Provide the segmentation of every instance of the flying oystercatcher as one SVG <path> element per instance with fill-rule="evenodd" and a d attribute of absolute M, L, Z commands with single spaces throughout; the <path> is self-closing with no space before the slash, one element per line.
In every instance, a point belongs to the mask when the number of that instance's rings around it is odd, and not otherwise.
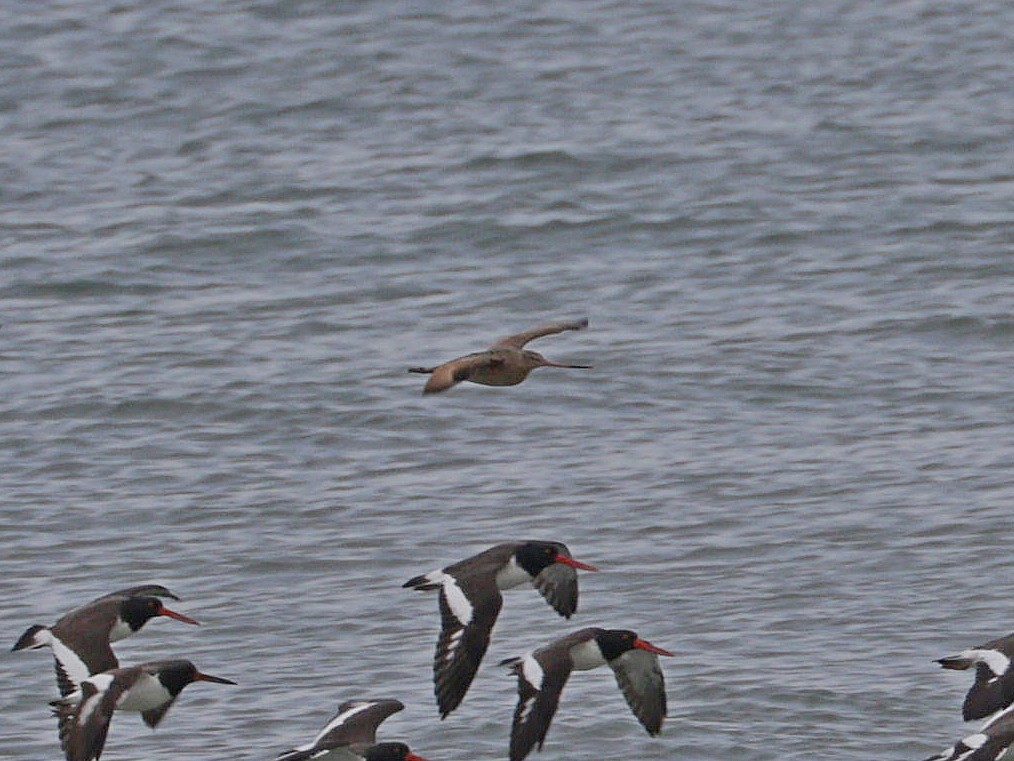
<path fill-rule="evenodd" d="M 66 695 L 75 690 L 84 679 L 91 675 L 116 668 L 119 664 L 109 644 L 137 633 L 153 617 L 164 616 L 197 626 L 198 621 L 166 608 L 159 598 L 180 599 L 162 585 L 143 585 L 114 592 L 98 598 L 65 614 L 51 627 L 35 625 L 25 631 L 13 647 L 13 651 L 51 647 L 54 657 L 58 685 L 61 695 Z"/>
<path fill-rule="evenodd" d="M 376 729 L 389 716 L 405 708 L 399 700 L 390 699 L 348 701 L 340 705 L 338 711 L 311 741 L 279 755 L 275 761 L 304 761 L 311 759 L 318 761 L 359 761 L 364 758 L 370 761 L 426 761 L 421 757 L 410 752 L 408 746 L 402 743 L 376 743 Z"/>
<path fill-rule="evenodd" d="M 567 619 L 576 611 L 578 596 L 577 569 L 592 571 L 596 568 L 572 558 L 565 544 L 549 541 L 522 541 L 502 544 L 441 569 L 411 579 L 402 586 L 422 590 L 438 590 L 442 624 L 433 665 L 436 699 L 443 719 L 461 703 L 488 647 L 492 630 L 502 605 L 501 591 L 527 583 L 532 584 L 559 614 Z"/>
<path fill-rule="evenodd" d="M 522 761 L 536 745 L 541 749 L 564 687 L 573 670 L 588 670 L 604 665 L 609 665 L 631 710 L 650 735 L 659 734 L 666 712 L 666 698 L 663 674 L 658 661 L 658 655 L 669 656 L 674 654 L 641 639 L 634 631 L 585 628 L 555 640 L 547 645 L 523 656 L 503 660 L 500 665 L 508 665 L 518 678 L 518 701 L 513 718 L 509 751 L 510 761 Z"/>
<path fill-rule="evenodd" d="M 201 681 L 234 685 L 234 681 L 202 673 L 189 660 L 164 660 L 105 671 L 82 680 L 79 689 L 51 703 L 59 720 L 59 737 L 67 761 L 95 761 L 101 755 L 114 709 L 140 712 L 143 720 L 151 729 L 156 727 L 184 688 L 194 682 Z"/>
<path fill-rule="evenodd" d="M 975 733 L 965 737 L 939 754 L 925 761 L 999 761 L 1014 745 L 1014 709 L 1009 709 L 992 718 Z"/>
<path fill-rule="evenodd" d="M 944 668 L 962 670 L 975 666 L 976 671 L 975 682 L 968 692 L 963 704 L 963 717 L 966 721 L 984 718 L 1014 703 L 1014 669 L 1011 664 L 1014 657 L 1014 633 L 936 661 Z"/>

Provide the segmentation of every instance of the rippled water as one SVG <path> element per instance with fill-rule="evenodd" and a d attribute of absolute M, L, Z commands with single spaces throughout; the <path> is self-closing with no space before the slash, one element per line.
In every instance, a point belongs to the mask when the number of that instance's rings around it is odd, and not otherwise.
<path fill-rule="evenodd" d="M 542 758 L 920 759 L 968 732 L 958 713 L 969 675 L 941 673 L 931 659 L 1010 630 L 1014 298 L 1011 8 L 1008 3 L 699 2 L 353 3 L 304 2 L 84 3 L 6 4 L 0 31 L 0 538 L 0 609 L 7 640 L 97 594 L 151 580 L 179 592 L 201 629 L 159 620 L 116 648 L 124 664 L 180 654 L 242 687 L 191 686 L 155 735 L 127 714 L 115 719 L 104 759 L 268 758 L 315 733 L 342 700 L 358 696 L 399 696 L 409 707 L 382 727 L 434 761 L 505 757 L 515 687 L 494 662 L 584 625 L 624 625 L 678 654 L 665 661 L 671 715 L 660 738 L 642 733 L 605 670 L 577 675 L 567 689 Z M 488 658 L 461 710 L 439 723 L 428 677 L 438 622 L 435 600 L 400 589 L 402 581 L 508 538 L 557 538 L 604 572 L 583 575 L 580 613 L 566 623 L 531 592 L 510 592 Z M 463 386 L 431 399 L 405 367 L 449 359 L 539 321 L 588 315 L 592 328 L 535 344 L 552 359 L 595 364 L 594 371 L 542 370 L 516 389 Z M 60 757 L 46 703 L 55 690 L 46 655 L 19 653 L 0 657 L 0 751 L 16 761 Z"/>

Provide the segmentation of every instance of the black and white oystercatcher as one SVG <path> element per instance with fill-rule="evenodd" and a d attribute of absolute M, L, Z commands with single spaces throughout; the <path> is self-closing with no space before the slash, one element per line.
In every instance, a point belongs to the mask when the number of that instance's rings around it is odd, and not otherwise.
<path fill-rule="evenodd" d="M 403 586 L 421 590 L 439 590 L 441 625 L 434 661 L 435 692 L 440 714 L 443 719 L 460 704 L 472 681 L 489 644 L 492 630 L 502 605 L 501 591 L 526 583 L 531 583 L 560 615 L 568 619 L 577 609 L 578 589 L 576 569 L 593 571 L 598 569 L 572 558 L 565 544 L 548 541 L 525 541 L 501 544 L 444 568 L 411 579 Z"/>
<path fill-rule="evenodd" d="M 936 661 L 943 667 L 949 669 L 963 670 L 974 666 L 976 670 L 975 682 L 967 694 L 963 704 L 963 717 L 966 721 L 983 718 L 1014 704 L 1014 669 L 1011 664 L 1014 659 L 1014 633 Z"/>
<path fill-rule="evenodd" d="M 161 585 L 143 585 L 114 592 L 98 598 L 65 614 L 51 628 L 35 624 L 23 633 L 12 650 L 34 649 L 48 646 L 52 648 L 60 694 L 65 695 L 77 689 L 82 680 L 91 675 L 117 668 L 119 664 L 109 644 L 138 632 L 153 617 L 164 616 L 197 626 L 196 620 L 166 608 L 158 597 L 180 599 Z"/>
<path fill-rule="evenodd" d="M 548 323 L 526 331 L 499 339 L 485 351 L 468 354 L 432 368 L 418 367 L 410 368 L 409 372 L 431 375 L 424 387 L 423 394 L 429 394 L 444 391 L 463 381 L 492 386 L 507 386 L 516 385 L 524 381 L 532 370 L 542 367 L 589 369 L 588 365 L 563 364 L 550 361 L 538 353 L 523 348 L 528 342 L 538 338 L 571 330 L 579 330 L 588 326 L 588 319 Z"/>
<path fill-rule="evenodd" d="M 304 761 L 311 758 L 320 761 L 358 761 L 363 758 L 369 758 L 373 761 L 425 761 L 409 751 L 408 747 L 401 743 L 388 743 L 376 744 L 376 729 L 389 716 L 405 708 L 400 701 L 392 699 L 347 701 L 340 706 L 337 712 L 311 741 L 278 756 L 276 761 Z"/>
<path fill-rule="evenodd" d="M 925 761 L 999 761 L 1014 745 L 1014 709 L 1009 709 L 992 718 L 975 733 L 967 736 L 939 754 Z"/>
<path fill-rule="evenodd" d="M 612 668 L 621 691 L 634 714 L 650 735 L 659 734 L 666 712 L 666 698 L 663 674 L 658 661 L 658 655 L 670 656 L 674 654 L 639 638 L 634 631 L 586 628 L 574 632 L 530 653 L 503 661 L 500 665 L 509 665 L 518 679 L 518 700 L 512 724 L 509 755 L 510 761 L 522 761 L 536 745 L 541 749 L 564 687 L 573 670 L 588 670 L 607 664 Z"/>
<path fill-rule="evenodd" d="M 183 689 L 193 682 L 202 681 L 234 685 L 230 680 L 201 673 L 189 660 L 167 660 L 146 663 L 130 667 L 117 668 L 88 677 L 82 681 L 79 689 L 53 702 L 54 710 L 59 719 L 60 740 L 67 761 L 93 761 L 101 755 L 114 709 L 140 712 L 145 723 L 153 729 L 157 726 Z"/>

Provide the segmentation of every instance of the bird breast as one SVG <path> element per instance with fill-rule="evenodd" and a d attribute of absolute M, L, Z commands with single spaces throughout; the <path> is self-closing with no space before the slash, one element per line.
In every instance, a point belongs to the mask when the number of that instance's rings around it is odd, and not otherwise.
<path fill-rule="evenodd" d="M 602 653 L 601 649 L 595 639 L 590 639 L 571 648 L 570 653 L 574 670 L 590 670 L 606 664 L 606 660 Z"/>
<path fill-rule="evenodd" d="M 173 697 L 157 677 L 145 673 L 135 683 L 132 687 L 121 696 L 117 704 L 117 709 L 132 711 L 143 711 L 160 707 Z"/>
<path fill-rule="evenodd" d="M 512 556 L 508 563 L 496 573 L 495 580 L 498 589 L 503 590 L 509 589 L 532 581 L 532 576 L 516 562 L 516 558 Z"/>
<path fill-rule="evenodd" d="M 492 386 L 507 386 L 516 385 L 524 381 L 532 368 L 508 360 L 504 364 L 494 368 L 482 367 L 474 369 L 467 379 L 475 383 Z"/>

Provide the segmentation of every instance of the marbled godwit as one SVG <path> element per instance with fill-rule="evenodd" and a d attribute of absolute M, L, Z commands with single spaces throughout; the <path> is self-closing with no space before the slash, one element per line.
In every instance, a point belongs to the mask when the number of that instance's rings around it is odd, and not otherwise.
<path fill-rule="evenodd" d="M 499 339 L 487 350 L 466 355 L 432 368 L 414 367 L 409 372 L 431 375 L 423 390 L 425 394 L 441 392 L 463 381 L 492 386 L 508 386 L 522 383 L 531 371 L 539 367 L 551 367 L 589 369 L 590 365 L 563 364 L 549 361 L 539 353 L 523 349 L 528 342 L 541 337 L 566 331 L 583 329 L 588 326 L 588 319 L 548 323 L 526 331 Z"/>

